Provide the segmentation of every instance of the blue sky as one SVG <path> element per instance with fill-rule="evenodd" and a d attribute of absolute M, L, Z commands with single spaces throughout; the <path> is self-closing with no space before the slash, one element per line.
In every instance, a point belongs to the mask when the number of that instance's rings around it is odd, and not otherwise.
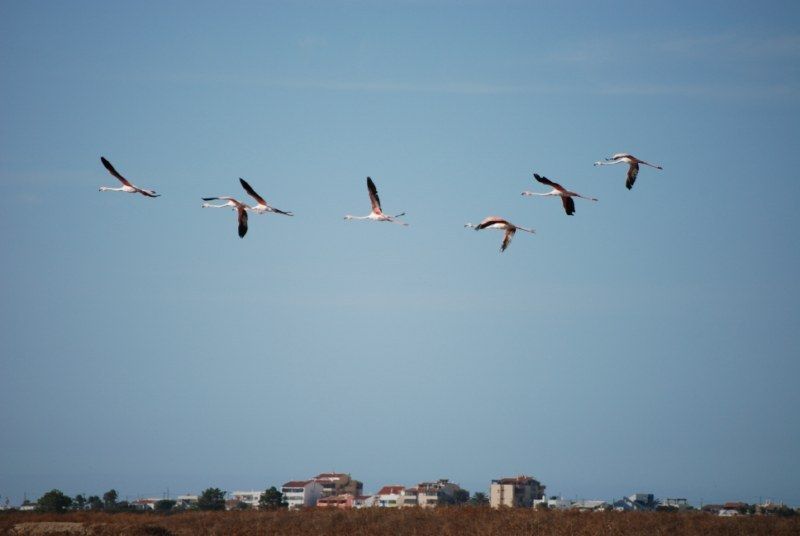
<path fill-rule="evenodd" d="M 487 491 L 490 479 L 526 472 L 566 497 L 613 498 L 638 491 L 708 501 L 771 498 L 798 505 L 800 309 L 796 155 L 800 133 L 800 5 L 791 2 L 623 3 L 372 2 L 212 3 L 4 2 L 0 7 L 0 176 L 5 196 L 0 221 L 4 260 L 0 264 L 0 496 L 17 501 L 57 487 L 70 494 L 117 489 L 123 497 L 199 491 L 208 486 L 254 490 L 325 471 L 348 471 L 372 492 L 384 484 L 450 478 L 472 491 Z M 241 175 L 274 206 L 297 213 L 294 218 L 251 215 L 247 238 L 237 238 L 233 213 L 200 209 L 201 196 L 245 195 L 237 183 Z M 576 201 L 576 216 L 567 218 L 557 199 L 522 197 L 536 171 L 600 202 Z M 406 211 L 410 227 L 341 220 L 344 214 L 367 214 L 366 175 L 376 180 L 387 213 Z M 500 233 L 467 231 L 462 225 L 495 214 L 536 229 L 499 254 Z M 592 162 L 624 150 L 663 166 L 663 172 L 644 167 L 632 192 L 624 189 L 624 167 L 593 168 Z M 96 191 L 100 185 L 117 186 L 98 161 L 102 154 L 135 183 L 163 193 L 159 199 Z"/>

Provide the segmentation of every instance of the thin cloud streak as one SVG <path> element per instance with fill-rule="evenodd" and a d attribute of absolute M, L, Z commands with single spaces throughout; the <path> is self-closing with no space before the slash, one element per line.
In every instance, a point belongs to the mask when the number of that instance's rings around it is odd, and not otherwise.
<path fill-rule="evenodd" d="M 602 87 L 597 93 L 606 95 L 627 96 L 675 96 L 709 98 L 752 99 L 772 98 L 781 97 L 794 99 L 800 97 L 800 88 L 788 85 L 776 85 L 755 87 L 733 86 L 726 86 L 722 87 L 707 85 L 632 84 L 628 85 L 622 84 Z"/>
<path fill-rule="evenodd" d="M 314 90 L 338 92 L 391 93 L 428 93 L 432 94 L 478 96 L 509 95 L 592 95 L 673 96 L 707 98 L 755 99 L 764 98 L 800 98 L 800 87 L 788 84 L 778 84 L 748 87 L 744 86 L 696 84 L 624 84 L 604 84 L 599 82 L 592 84 L 513 84 L 461 81 L 427 83 L 423 84 L 393 80 L 371 81 L 345 81 L 330 79 L 313 80 L 248 78 L 239 76 L 205 77 L 170 75 L 166 81 L 182 83 L 232 84 L 294 90 Z"/>

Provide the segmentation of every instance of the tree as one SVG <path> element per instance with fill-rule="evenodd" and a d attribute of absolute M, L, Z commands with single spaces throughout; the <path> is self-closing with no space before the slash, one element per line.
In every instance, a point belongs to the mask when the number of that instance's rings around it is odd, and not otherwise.
<path fill-rule="evenodd" d="M 37 510 L 44 512 L 63 512 L 70 507 L 72 503 L 72 499 L 64 494 L 59 489 L 54 489 L 41 496 L 37 502 Z"/>
<path fill-rule="evenodd" d="M 199 510 L 225 510 L 225 494 L 227 493 L 217 488 L 208 488 L 202 492 L 202 494 L 198 497 L 197 506 Z"/>
<path fill-rule="evenodd" d="M 155 502 L 154 507 L 155 511 L 164 513 L 172 510 L 176 506 L 177 501 L 169 499 L 164 499 Z"/>
<path fill-rule="evenodd" d="M 95 495 L 88 497 L 87 501 L 87 505 L 90 510 L 103 510 L 103 503 L 99 497 Z"/>
<path fill-rule="evenodd" d="M 453 499 L 453 504 L 459 505 L 465 503 L 469 501 L 470 497 L 469 491 L 464 489 L 458 489 L 454 492 Z"/>
<path fill-rule="evenodd" d="M 109 510 L 113 510 L 117 505 L 117 501 L 118 495 L 116 489 L 112 489 L 108 491 L 103 495 L 103 504 L 105 509 Z"/>
<path fill-rule="evenodd" d="M 470 500 L 470 504 L 476 506 L 484 506 L 488 504 L 489 500 L 484 493 L 480 492 L 475 492 Z"/>
<path fill-rule="evenodd" d="M 73 502 L 73 508 L 76 510 L 84 510 L 86 506 L 86 498 L 81 494 L 77 494 L 74 499 Z"/>
<path fill-rule="evenodd" d="M 288 507 L 288 503 L 284 499 L 282 493 L 273 486 L 272 486 L 261 495 L 259 501 L 259 507 L 262 509 L 274 509 Z"/>

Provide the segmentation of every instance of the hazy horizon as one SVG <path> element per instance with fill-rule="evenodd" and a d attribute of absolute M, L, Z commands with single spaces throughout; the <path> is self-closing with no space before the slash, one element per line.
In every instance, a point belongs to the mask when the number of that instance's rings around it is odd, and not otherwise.
<path fill-rule="evenodd" d="M 21 2 L 0 3 L 0 182 L 4 187 L 0 308 L 0 495 L 17 503 L 57 487 L 69 495 L 117 490 L 121 497 L 199 491 L 207 487 L 258 489 L 332 470 L 351 473 L 369 490 L 446 477 L 472 491 L 486 491 L 492 478 L 527 473 L 564 497 L 611 499 L 637 492 L 708 502 L 765 498 L 800 506 L 800 420 L 800 333 L 799 179 L 794 162 L 800 126 L 800 4 L 585 2 L 558 4 L 471 1 L 365 2 L 148 2 L 136 4 Z M 201 209 L 201 196 L 246 196 L 237 178 L 243 177 L 270 203 L 296 216 L 251 214 L 249 234 L 239 240 L 231 211 Z M 567 218 L 558 199 L 521 197 L 522 190 L 547 191 L 530 179 L 534 171 L 599 201 L 576 200 L 576 214 Z M 368 213 L 365 176 L 374 178 L 386 213 L 406 212 L 410 227 L 341 219 Z M 535 236 L 520 232 L 500 255 L 501 232 L 463 229 L 491 214 L 537 230 Z M 632 191 L 624 188 L 626 166 L 593 167 L 593 162 L 626 151 L 665 169 L 642 168 Z M 99 163 L 102 155 L 135 184 L 163 194 L 155 199 L 97 189 L 118 184 Z"/>

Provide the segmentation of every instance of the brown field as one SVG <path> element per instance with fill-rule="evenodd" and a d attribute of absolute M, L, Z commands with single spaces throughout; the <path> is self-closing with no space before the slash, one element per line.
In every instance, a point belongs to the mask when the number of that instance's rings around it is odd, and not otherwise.
<path fill-rule="evenodd" d="M 701 513 L 625 513 L 609 512 L 587 513 L 508 509 L 497 511 L 487 508 L 462 507 L 456 508 L 387 510 L 375 508 L 345 511 L 313 509 L 297 512 L 275 511 L 188 512 L 166 515 L 143 513 L 106 513 L 78 512 L 62 514 L 45 514 L 14 512 L 0 513 L 0 534 L 40 535 L 63 534 L 120 535 L 262 535 L 438 535 L 453 536 L 476 535 L 517 535 L 568 536 L 588 535 L 641 536 L 677 535 L 796 536 L 800 533 L 800 516 L 788 518 L 761 516 L 723 518 Z"/>

